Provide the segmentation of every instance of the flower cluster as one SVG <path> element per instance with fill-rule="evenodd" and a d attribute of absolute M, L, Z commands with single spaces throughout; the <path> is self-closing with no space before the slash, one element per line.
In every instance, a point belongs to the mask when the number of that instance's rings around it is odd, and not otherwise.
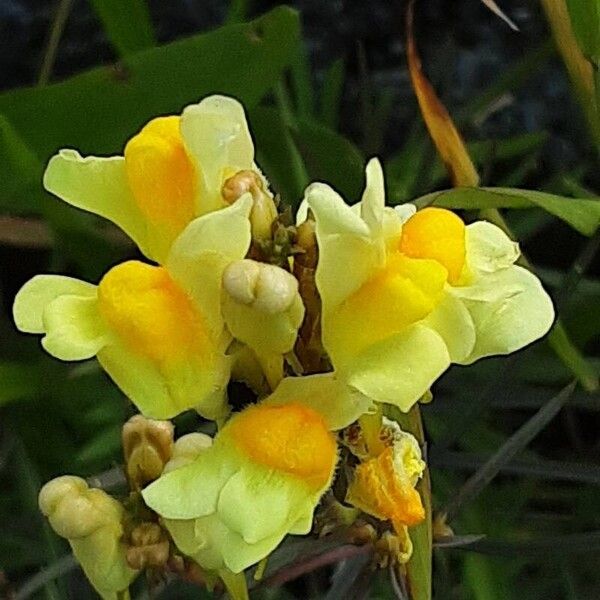
<path fill-rule="evenodd" d="M 117 598 L 141 570 L 200 568 L 207 585 L 221 578 L 234 597 L 245 598 L 244 570 L 267 557 L 288 534 L 306 534 L 313 530 L 315 509 L 323 497 L 354 507 L 354 518 L 364 519 L 382 534 L 399 537 L 397 560 L 408 561 L 411 550 L 409 528 L 426 518 L 417 484 L 426 467 L 416 438 L 382 415 L 391 404 L 407 413 L 451 364 L 468 364 L 484 356 L 513 352 L 547 333 L 553 319 L 553 306 L 534 274 L 515 264 L 519 249 L 498 227 L 482 221 L 466 225 L 456 214 L 440 208 L 386 207 L 382 167 L 375 158 L 366 167 L 366 188 L 360 202 L 350 207 L 328 184 L 314 183 L 307 188 L 295 225 L 288 221 L 254 159 L 254 148 L 242 106 L 230 97 L 212 96 L 186 108 L 181 115 L 154 118 L 126 144 L 123 157 L 81 157 L 75 150 L 63 150 L 51 159 L 44 177 L 45 188 L 70 204 L 109 219 L 131 237 L 148 260 L 123 262 L 109 269 L 97 285 L 58 275 L 40 275 L 27 282 L 15 298 L 14 317 L 19 330 L 41 335 L 45 351 L 66 362 L 94 358 L 141 413 L 123 428 L 126 471 L 131 493 L 123 503 L 71 476 L 49 482 L 40 492 L 40 507 L 57 533 L 68 539 L 92 584 L 104 598 Z M 214 437 L 194 432 L 175 440 L 170 418 L 191 409 L 219 427 Z M 257 400 L 233 413 L 226 393 L 231 380 L 245 381 Z"/>

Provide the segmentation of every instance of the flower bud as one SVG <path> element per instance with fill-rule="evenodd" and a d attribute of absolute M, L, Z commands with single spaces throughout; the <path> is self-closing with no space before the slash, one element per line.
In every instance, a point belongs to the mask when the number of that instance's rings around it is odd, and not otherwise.
<path fill-rule="evenodd" d="M 278 216 L 276 207 L 272 197 L 265 189 L 265 185 L 259 173 L 251 170 L 242 170 L 226 180 L 222 187 L 221 193 L 226 202 L 231 204 L 245 194 L 250 193 L 253 198 L 253 206 L 250 217 L 253 240 L 263 240 L 270 239 L 272 235 L 272 225 Z"/>
<path fill-rule="evenodd" d="M 120 521 L 121 508 L 118 503 L 101 490 L 97 489 L 90 489 L 87 483 L 82 478 L 71 476 L 61 476 L 45 484 L 39 494 L 38 503 L 41 511 L 48 518 L 51 525 L 58 535 L 68 539 L 77 539 L 89 536 L 102 527 Z"/>
<path fill-rule="evenodd" d="M 171 459 L 165 466 L 163 473 L 166 473 L 187 465 L 194 461 L 200 453 L 210 447 L 213 441 L 211 437 L 203 433 L 195 432 L 180 437 L 175 443 Z"/>
<path fill-rule="evenodd" d="M 232 263 L 227 267 L 223 275 L 223 282 L 224 288 L 231 298 L 240 304 L 246 305 L 265 313 L 274 314 L 286 311 L 292 304 L 298 292 L 298 281 L 289 273 L 278 266 L 258 262 L 248 259 L 243 259 Z"/>
<path fill-rule="evenodd" d="M 64 476 L 48 482 L 41 490 L 39 496 L 39 507 L 56 533 L 68 540 L 75 556 L 93 587 L 105 598 L 112 598 L 127 588 L 137 574 L 137 570 L 132 570 L 126 562 L 125 547 L 122 542 L 124 509 L 120 503 L 102 490 L 90 488 L 84 480 L 78 477 Z"/>
<path fill-rule="evenodd" d="M 140 570 L 147 567 L 159 568 L 164 566 L 169 559 L 170 547 L 169 541 L 165 532 L 157 523 L 144 522 L 133 529 L 130 536 L 130 545 L 127 549 L 126 554 L 127 563 L 133 569 Z"/>
<path fill-rule="evenodd" d="M 122 428 L 122 440 L 128 480 L 133 489 L 139 489 L 149 482 L 158 478 L 162 472 L 165 465 L 171 457 L 173 449 L 173 437 L 174 429 L 172 423 L 168 421 L 160 421 L 148 419 L 140 415 L 134 415 Z"/>
<path fill-rule="evenodd" d="M 407 528 L 405 525 L 401 530 L 394 533 L 387 531 L 383 533 L 381 537 L 375 544 L 375 554 L 377 565 L 381 568 L 386 568 L 389 564 L 394 565 L 402 565 L 407 563 L 412 555 L 413 549 L 413 545 Z"/>

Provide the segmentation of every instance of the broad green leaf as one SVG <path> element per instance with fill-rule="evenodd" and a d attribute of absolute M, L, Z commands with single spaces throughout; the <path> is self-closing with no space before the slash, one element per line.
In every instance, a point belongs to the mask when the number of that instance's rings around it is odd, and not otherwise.
<path fill-rule="evenodd" d="M 145 0 L 89 0 L 101 21 L 108 38 L 120 56 L 125 57 L 135 52 L 154 46 L 156 42 L 153 27 L 147 5 Z"/>
<path fill-rule="evenodd" d="M 42 166 L 39 160 L 27 145 L 9 121 L 0 114 L 0 184 L 0 210 L 14 214 L 32 212 L 38 209 L 40 198 L 42 194 L 40 174 Z"/>
<path fill-rule="evenodd" d="M 292 132 L 294 140 L 304 160 L 311 181 L 325 181 L 334 187 L 347 200 L 353 203 L 359 200 L 364 184 L 364 176 L 365 160 L 362 154 L 349 140 L 332 130 L 312 120 L 306 119 L 298 119 L 296 128 Z"/>
<path fill-rule="evenodd" d="M 228 94 L 237 97 L 248 107 L 255 105 L 273 85 L 296 52 L 299 38 L 298 13 L 286 7 L 279 7 L 250 23 L 229 25 L 208 33 L 195 36 L 134 54 L 113 66 L 96 68 L 62 82 L 38 89 L 33 88 L 13 90 L 0 94 L 0 111 L 12 124 L 26 144 L 43 160 L 62 147 L 76 148 L 83 154 L 103 154 L 120 152 L 128 138 L 150 119 L 158 115 L 180 112 L 184 106 L 212 93 Z"/>
<path fill-rule="evenodd" d="M 280 197 L 284 206 L 297 207 L 303 196 L 304 190 L 309 181 L 302 171 L 304 166 L 300 170 L 293 167 L 302 163 L 302 158 L 299 154 L 289 129 L 280 110 L 272 107 L 264 107 L 260 106 L 250 111 L 249 119 L 251 131 L 254 138 L 257 155 L 257 162 L 265 173 L 273 189 Z"/>
<path fill-rule="evenodd" d="M 583 54 L 592 62 L 597 66 L 600 62 L 600 0 L 566 0 L 568 10 L 573 30 Z"/>
<path fill-rule="evenodd" d="M 310 181 L 325 181 L 334 187 L 349 201 L 358 201 L 364 184 L 364 158 L 358 149 L 347 139 L 325 126 L 311 119 L 295 118 L 288 124 L 280 110 L 269 107 L 259 107 L 251 111 L 250 116 L 251 129 L 256 141 L 258 161 L 268 177 L 275 191 L 279 193 L 286 204 L 297 207 L 303 196 L 304 190 Z M 300 157 L 307 175 L 300 181 L 289 166 Z"/>
<path fill-rule="evenodd" d="M 512 188 L 455 188 L 450 190 L 431 193 L 416 200 L 415 204 L 420 207 L 432 205 L 456 209 L 465 209 L 512 208 L 516 209 L 538 207 L 543 209 L 564 221 L 580 233 L 589 236 L 593 235 L 600 224 L 600 200 L 568 198 L 537 191 Z"/>

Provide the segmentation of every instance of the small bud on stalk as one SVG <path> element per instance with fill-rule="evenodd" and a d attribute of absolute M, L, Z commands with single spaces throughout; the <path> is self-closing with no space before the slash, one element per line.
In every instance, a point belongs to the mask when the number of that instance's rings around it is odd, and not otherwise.
<path fill-rule="evenodd" d="M 277 210 L 272 197 L 265 190 L 265 184 L 257 172 L 249 170 L 242 170 L 226 180 L 223 185 L 221 193 L 226 202 L 232 204 L 246 193 L 251 193 L 253 200 L 253 207 L 250 216 L 252 235 L 253 240 L 266 240 L 272 238 L 272 224 L 277 218 Z"/>
<path fill-rule="evenodd" d="M 133 569 L 139 570 L 148 567 L 160 568 L 165 566 L 169 558 L 170 543 L 165 532 L 157 523 L 144 522 L 134 528 L 130 535 L 130 545 L 127 549 L 126 554 L 127 563 Z"/>
<path fill-rule="evenodd" d="M 141 489 L 145 484 L 158 478 L 172 455 L 174 430 L 172 423 L 168 421 L 159 421 L 145 418 L 141 415 L 136 415 L 124 424 L 122 431 L 122 439 L 127 476 L 132 489 Z"/>

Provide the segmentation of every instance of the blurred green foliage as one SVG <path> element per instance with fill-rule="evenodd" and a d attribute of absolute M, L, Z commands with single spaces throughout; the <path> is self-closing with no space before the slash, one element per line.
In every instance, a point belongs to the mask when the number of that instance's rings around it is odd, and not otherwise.
<path fill-rule="evenodd" d="M 68 551 L 43 522 L 35 503 L 41 482 L 64 472 L 88 476 L 113 468 L 120 460 L 120 426 L 132 409 L 94 364 L 66 365 L 43 356 L 36 340 L 16 334 L 9 317 L 13 293 L 26 278 L 41 270 L 63 272 L 95 279 L 111 264 L 133 251 L 101 220 L 62 205 L 43 191 L 40 179 L 47 159 L 60 147 L 75 147 L 83 153 L 119 154 L 128 138 L 153 115 L 175 113 L 209 93 L 231 94 L 246 104 L 259 162 L 284 203 L 297 208 L 306 184 L 316 179 L 331 182 L 348 200 L 358 201 L 363 184 L 365 156 L 382 152 L 387 116 L 395 108 L 387 95 L 377 93 L 365 76 L 362 88 L 364 109 L 354 141 L 340 133 L 346 63 L 342 57 L 331 64 L 317 86 L 301 39 L 299 14 L 283 5 L 255 20 L 243 23 L 247 3 L 234 1 L 224 27 L 158 47 L 144 0 L 91 1 L 121 61 L 42 87 L 12 90 L 0 94 L 0 211 L 3 217 L 23 217 L 49 228 L 49 241 L 1 239 L 6 262 L 0 356 L 0 570 L 10 586 L 28 585 L 37 598 L 90 597 L 82 581 L 72 579 L 72 564 L 56 562 Z M 564 327 L 558 331 L 558 353 L 542 342 L 511 358 L 495 358 L 449 372 L 434 389 L 435 401 L 424 409 L 436 510 L 450 505 L 466 479 L 505 449 L 512 434 L 583 370 L 591 383 L 587 392 L 578 387 L 550 426 L 540 422 L 535 441 L 497 465 L 498 476 L 462 506 L 452 523 L 457 534 L 482 534 L 487 537 L 465 547 L 434 549 L 434 597 L 446 600 L 592 599 L 600 597 L 597 557 L 600 550 L 600 516 L 597 495 L 600 484 L 599 393 L 600 282 L 585 275 L 599 245 L 600 203 L 586 183 L 598 162 L 582 162 L 580 171 L 541 182 L 542 192 L 519 188 L 547 137 L 543 131 L 507 139 L 468 141 L 469 152 L 482 173 L 501 174 L 484 180 L 506 187 L 435 191 L 449 184 L 422 125 L 415 124 L 404 147 L 392 151 L 385 164 L 390 203 L 436 204 L 463 210 L 467 220 L 490 208 L 500 209 L 526 249 L 532 236 L 570 229 L 577 251 L 571 265 L 546 266 L 538 272 L 557 300 Z M 333 574 L 322 572 L 290 588 L 257 590 L 256 598 L 341 597 L 352 589 L 356 597 L 390 598 L 394 595 L 386 573 L 364 578 L 365 564 L 349 561 Z M 497 78 L 458 115 L 457 122 L 464 126 L 508 91 L 515 89 L 552 54 L 546 43 Z M 597 60 L 598 22 L 586 18 L 584 3 L 597 11 L 597 0 L 569 2 L 574 27 L 585 54 Z M 210 597 L 196 588 L 178 582 L 157 593 L 160 598 Z M 304 546 L 293 553 L 287 543 L 272 561 L 271 569 L 315 550 Z M 182 433 L 199 423 L 186 415 L 177 422 Z M 40 568 L 58 564 L 52 576 L 36 576 Z M 9 230 L 21 222 L 0 221 Z"/>

